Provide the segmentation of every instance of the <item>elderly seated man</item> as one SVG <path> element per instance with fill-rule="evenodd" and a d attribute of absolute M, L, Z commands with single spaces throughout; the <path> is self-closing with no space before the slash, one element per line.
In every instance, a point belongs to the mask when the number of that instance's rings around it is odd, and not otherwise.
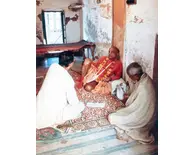
<path fill-rule="evenodd" d="M 122 82 L 123 84 L 124 82 L 121 78 L 120 80 L 122 73 L 122 64 L 120 60 L 119 59 L 119 49 L 113 46 L 109 49 L 109 55 L 107 56 L 103 56 L 95 62 L 90 59 L 89 58 L 85 60 L 82 69 L 82 78 L 83 76 L 82 82 L 85 90 L 89 92 L 101 94 L 109 94 L 115 89 L 117 84 Z M 117 82 L 113 82 L 116 81 L 117 79 Z"/>
<path fill-rule="evenodd" d="M 116 129 L 118 134 L 119 132 L 123 140 L 128 140 L 130 138 L 140 141 L 142 143 L 150 143 L 154 142 L 154 137 L 151 133 L 151 130 L 154 124 L 155 118 L 155 105 L 156 101 L 155 92 L 152 82 L 151 78 L 145 73 L 143 72 L 142 68 L 138 63 L 134 62 L 129 65 L 126 70 L 129 77 L 135 84 L 135 88 L 128 98 L 125 104 L 127 106 L 124 108 L 119 110 L 114 113 L 110 114 L 108 118 L 111 124 L 112 124 L 116 125 Z"/>

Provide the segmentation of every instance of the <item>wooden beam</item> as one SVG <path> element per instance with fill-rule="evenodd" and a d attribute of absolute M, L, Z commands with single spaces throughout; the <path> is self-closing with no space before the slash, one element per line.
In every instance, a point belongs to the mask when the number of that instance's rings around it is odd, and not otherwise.
<path fill-rule="evenodd" d="M 112 4 L 113 6 L 113 30 L 112 45 L 117 46 L 115 47 L 119 48 L 120 52 L 120 57 L 121 61 L 123 61 L 124 45 L 125 33 L 126 17 L 126 1 L 122 0 L 113 0 Z"/>

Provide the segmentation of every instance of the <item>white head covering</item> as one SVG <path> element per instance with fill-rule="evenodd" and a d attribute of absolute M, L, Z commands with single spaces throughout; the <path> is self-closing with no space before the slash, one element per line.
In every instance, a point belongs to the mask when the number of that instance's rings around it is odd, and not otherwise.
<path fill-rule="evenodd" d="M 137 68 L 133 67 L 132 68 L 131 67 L 129 71 L 130 75 L 134 75 L 139 74 L 142 72 L 142 68 L 141 67 Z"/>

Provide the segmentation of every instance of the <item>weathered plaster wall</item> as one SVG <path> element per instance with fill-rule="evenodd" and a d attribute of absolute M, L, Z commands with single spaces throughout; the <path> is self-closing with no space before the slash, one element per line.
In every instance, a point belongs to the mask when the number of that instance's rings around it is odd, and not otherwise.
<path fill-rule="evenodd" d="M 68 9 L 68 7 L 70 4 L 78 2 L 78 0 L 37 0 L 38 6 L 37 4 L 36 11 L 36 44 L 42 44 L 43 41 L 42 22 L 40 17 L 42 9 L 49 9 L 53 10 L 58 9 L 63 9 L 65 12 L 66 22 L 67 26 L 66 24 L 67 43 L 77 42 L 77 41 L 81 40 L 81 34 L 80 36 L 81 28 L 80 30 L 81 21 L 80 19 L 81 11 L 73 12 Z"/>
<path fill-rule="evenodd" d="M 136 61 L 140 63 L 143 67 L 146 72 L 152 77 L 153 77 L 153 65 L 154 61 L 155 45 L 156 34 L 158 33 L 158 1 L 156 0 L 138 0 L 136 5 L 132 5 L 130 6 L 126 5 L 126 20 L 125 45 L 124 50 L 125 48 L 124 58 L 123 63 L 124 61 L 124 69 L 132 62 Z"/>
<path fill-rule="evenodd" d="M 101 56 L 109 54 L 108 53 L 109 47 L 111 46 L 112 36 L 112 0 L 101 0 L 101 2 L 99 3 L 95 0 L 83 0 L 83 4 L 84 4 L 82 15 L 83 13 L 83 39 L 89 41 L 94 42 L 96 43 L 96 47 L 95 52 L 97 56 Z"/>

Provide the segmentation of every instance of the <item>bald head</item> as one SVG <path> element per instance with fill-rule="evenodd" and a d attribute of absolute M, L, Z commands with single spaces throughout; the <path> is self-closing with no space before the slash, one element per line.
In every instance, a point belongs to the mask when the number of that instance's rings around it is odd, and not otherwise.
<path fill-rule="evenodd" d="M 135 81 L 140 79 L 141 75 L 142 77 L 143 71 L 141 65 L 140 65 L 136 62 L 132 62 L 134 63 L 129 64 L 126 70 L 127 73 L 130 78 Z"/>
<path fill-rule="evenodd" d="M 110 50 L 111 49 L 112 49 L 116 51 L 118 54 L 120 52 L 118 48 L 115 46 L 111 46 Z"/>
<path fill-rule="evenodd" d="M 119 49 L 117 47 L 113 46 L 109 49 L 109 57 L 108 55 L 109 59 L 114 60 L 119 58 Z"/>

